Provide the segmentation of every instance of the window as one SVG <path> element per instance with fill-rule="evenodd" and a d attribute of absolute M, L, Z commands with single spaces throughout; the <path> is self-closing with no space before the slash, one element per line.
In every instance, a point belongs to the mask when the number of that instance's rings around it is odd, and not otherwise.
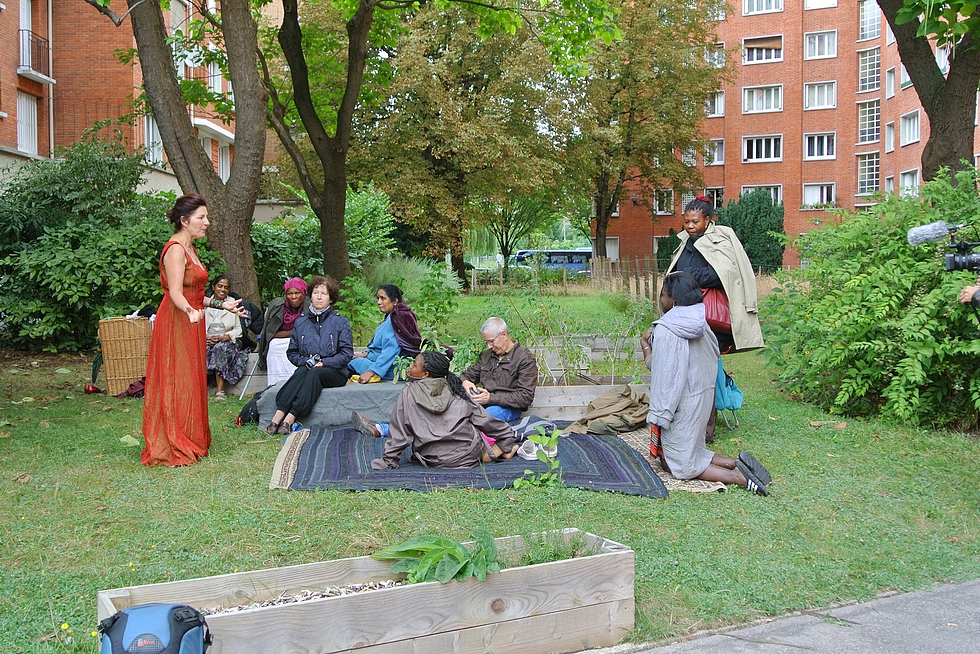
<path fill-rule="evenodd" d="M 743 113 L 754 113 L 763 112 L 782 111 L 782 85 L 777 86 L 755 87 L 748 87 L 743 89 Z"/>
<path fill-rule="evenodd" d="M 725 143 L 724 139 L 712 139 L 710 145 L 710 147 L 705 157 L 705 161 L 704 162 L 706 166 L 720 165 L 724 164 L 724 147 Z"/>
<path fill-rule="evenodd" d="M 743 9 L 743 15 L 762 13 L 778 12 L 783 10 L 783 4 L 782 0 L 744 0 Z"/>
<path fill-rule="evenodd" d="M 725 91 L 718 91 L 707 100 L 706 117 L 716 117 L 725 115 Z"/>
<path fill-rule="evenodd" d="M 210 62 L 208 65 L 208 80 L 209 90 L 213 93 L 223 93 L 222 83 L 223 79 L 220 64 L 217 62 Z"/>
<path fill-rule="evenodd" d="M 825 32 L 817 32 L 805 34 L 805 48 L 804 59 L 810 59 L 831 58 L 837 56 L 836 38 L 837 34 L 836 31 L 827 31 Z"/>
<path fill-rule="evenodd" d="M 711 44 L 708 49 L 706 55 L 706 59 L 709 64 L 717 68 L 723 68 L 725 65 L 725 46 L 723 42 Z"/>
<path fill-rule="evenodd" d="M 896 79 L 894 66 L 886 70 L 885 77 L 885 98 L 892 98 L 895 94 L 895 83 Z"/>
<path fill-rule="evenodd" d="M 889 23 L 885 20 L 886 40 L 886 45 L 889 45 L 895 42 L 895 36 L 891 28 Z"/>
<path fill-rule="evenodd" d="M 188 4 L 186 0 L 172 0 L 170 4 L 170 36 L 175 37 L 187 36 Z M 178 37 L 172 41 L 171 46 L 174 58 L 174 64 L 179 78 L 186 79 L 187 75 L 186 67 L 188 55 L 185 45 Z"/>
<path fill-rule="evenodd" d="M 741 195 L 746 195 L 754 192 L 758 190 L 766 190 L 770 192 L 774 204 L 778 204 L 782 202 L 781 185 L 761 185 L 757 186 L 741 186 Z"/>
<path fill-rule="evenodd" d="M 669 215 L 673 214 L 674 205 L 673 190 L 671 189 L 659 189 L 654 192 L 654 207 L 656 215 Z"/>
<path fill-rule="evenodd" d="M 941 73 L 946 74 L 949 70 L 949 53 L 950 51 L 948 43 L 947 45 L 936 49 L 935 56 L 936 61 Z"/>
<path fill-rule="evenodd" d="M 879 152 L 857 155 L 858 171 L 858 182 L 857 195 L 871 195 L 879 189 Z"/>
<path fill-rule="evenodd" d="M 696 152 L 694 147 L 690 147 L 684 149 L 681 154 L 681 162 L 688 166 L 696 166 Z"/>
<path fill-rule="evenodd" d="M 904 89 L 912 86 L 912 82 L 910 78 L 904 65 L 900 65 L 900 88 Z"/>
<path fill-rule="evenodd" d="M 816 184 L 803 184 L 803 203 L 800 209 L 811 209 L 826 208 L 829 206 L 834 206 L 836 199 L 834 183 L 820 183 Z"/>
<path fill-rule="evenodd" d="M 681 208 L 683 209 L 688 206 L 689 203 L 695 199 L 696 195 L 693 191 L 689 191 L 682 194 L 681 199 Z"/>
<path fill-rule="evenodd" d="M 879 89 L 880 85 L 880 48 L 874 48 L 869 50 L 858 52 L 859 74 L 859 92 L 875 90 Z"/>
<path fill-rule="evenodd" d="M 826 109 L 836 107 L 836 82 L 832 81 L 830 82 L 814 83 L 805 85 L 804 109 Z"/>
<path fill-rule="evenodd" d="M 885 125 L 884 149 L 886 153 L 892 152 L 894 149 L 894 143 L 895 127 L 894 122 L 890 122 Z"/>
<path fill-rule="evenodd" d="M 17 138 L 17 150 L 32 155 L 38 155 L 38 123 L 37 98 L 32 95 L 18 91 L 17 96 L 16 116 Z"/>
<path fill-rule="evenodd" d="M 781 135 L 773 135 L 771 136 L 751 137 L 743 138 L 743 162 L 763 162 L 782 161 L 781 142 Z"/>
<path fill-rule="evenodd" d="M 777 61 L 782 61 L 782 36 L 772 36 L 768 37 L 743 39 L 743 63 L 761 63 Z"/>
<path fill-rule="evenodd" d="M 880 137 L 880 108 L 878 100 L 861 103 L 858 103 L 858 143 L 865 143 L 878 141 Z"/>
<path fill-rule="evenodd" d="M 862 40 L 880 37 L 881 16 L 878 4 L 875 0 L 859 0 L 859 29 L 858 40 Z"/>
<path fill-rule="evenodd" d="M 200 140 L 203 149 L 209 161 L 214 159 L 212 155 L 213 151 L 212 146 L 212 139 L 208 137 L 201 137 Z"/>
<path fill-rule="evenodd" d="M 837 0 L 804 0 L 804 9 L 809 10 L 825 8 L 836 7 L 838 3 Z"/>
<path fill-rule="evenodd" d="M 828 133 L 813 133 L 804 135 L 805 146 L 804 155 L 804 160 L 827 160 L 836 158 L 835 143 L 836 132 Z"/>
<path fill-rule="evenodd" d="M 712 204 L 715 209 L 723 208 L 724 204 L 724 187 L 714 187 L 712 188 L 706 188 L 704 194 L 712 203 Z"/>
<path fill-rule="evenodd" d="M 913 170 L 900 173 L 899 186 L 899 191 L 902 196 L 917 196 L 919 183 L 918 178 L 918 169 Z"/>
<path fill-rule="evenodd" d="M 163 161 L 163 149 L 162 142 L 157 124 L 153 116 L 147 115 L 145 118 L 145 137 L 144 144 L 146 149 L 145 156 L 147 163 L 153 165 L 160 165 Z"/>
<path fill-rule="evenodd" d="M 887 193 L 894 193 L 894 176 L 887 176 L 884 181 L 884 191 Z"/>
<path fill-rule="evenodd" d="M 917 110 L 901 116 L 900 123 L 901 128 L 900 143 L 903 146 L 920 141 L 920 124 L 919 111 Z"/>
<path fill-rule="evenodd" d="M 230 175 L 231 155 L 230 150 L 230 146 L 222 144 L 218 149 L 218 175 L 223 182 L 227 182 Z"/>
<path fill-rule="evenodd" d="M 727 3 L 721 2 L 716 2 L 709 6 L 707 10 L 707 20 L 712 21 L 721 21 L 726 19 L 726 9 Z"/>

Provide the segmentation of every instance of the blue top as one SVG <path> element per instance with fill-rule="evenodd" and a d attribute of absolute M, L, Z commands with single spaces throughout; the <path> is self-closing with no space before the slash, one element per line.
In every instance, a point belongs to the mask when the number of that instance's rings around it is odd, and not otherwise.
<path fill-rule="evenodd" d="M 358 374 L 362 374 L 370 370 L 385 380 L 390 380 L 394 378 L 393 366 L 395 359 L 401 352 L 401 347 L 397 340 L 395 332 L 391 322 L 390 316 L 386 316 L 382 323 L 377 327 L 373 336 L 367 347 L 366 357 L 352 360 L 350 366 L 356 370 Z"/>

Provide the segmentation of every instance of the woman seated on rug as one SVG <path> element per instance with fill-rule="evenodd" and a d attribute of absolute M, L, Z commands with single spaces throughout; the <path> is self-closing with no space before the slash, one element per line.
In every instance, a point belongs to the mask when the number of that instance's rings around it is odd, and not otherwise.
<path fill-rule="evenodd" d="M 210 303 L 206 297 L 205 301 L 206 343 L 206 361 L 207 371 L 215 375 L 217 390 L 214 397 L 215 401 L 222 401 L 226 400 L 225 389 L 226 384 L 234 385 L 244 376 L 248 361 L 249 351 L 241 346 L 241 340 L 243 336 L 242 319 L 236 314 L 220 309 L 211 308 Z M 220 274 L 211 284 L 211 299 L 223 302 L 229 298 L 230 284 L 228 277 Z"/>
<path fill-rule="evenodd" d="M 306 281 L 295 277 L 288 280 L 284 285 L 285 295 L 270 302 L 265 314 L 265 322 L 261 333 L 259 347 L 260 367 L 266 370 L 268 386 L 274 385 L 289 378 L 295 370 L 286 355 L 292 330 L 296 319 L 303 315 L 309 307 Z"/>
<path fill-rule="evenodd" d="M 513 457 L 518 449 L 513 430 L 508 424 L 489 415 L 484 408 L 471 400 L 458 377 L 450 371 L 449 358 L 441 352 L 425 351 L 415 357 L 408 371 L 409 382 L 400 394 L 391 415 L 383 458 L 370 461 L 373 469 L 398 469 L 401 454 L 405 448 L 412 446 L 413 457 L 424 466 L 436 468 L 468 468 L 484 461 Z M 380 428 L 355 411 L 352 417 L 355 427 L 364 434 L 381 436 Z M 486 438 L 495 439 L 495 444 L 491 446 Z"/>
<path fill-rule="evenodd" d="M 717 455 L 705 447 L 705 430 L 709 419 L 714 410 L 715 390 L 720 355 L 716 335 L 707 327 L 703 298 L 698 281 L 691 273 L 673 272 L 665 276 L 660 301 L 663 316 L 654 323 L 650 347 L 643 347 L 647 366 L 651 369 L 650 405 L 647 421 L 651 426 L 651 453 L 659 456 L 664 469 L 678 479 L 697 479 L 735 484 L 761 495 L 767 495 L 766 485 L 772 480 L 770 474 L 751 454 L 742 451 L 737 459 Z"/>
<path fill-rule="evenodd" d="M 310 282 L 310 295 L 311 303 L 308 311 L 294 321 L 286 355 L 296 369 L 285 384 L 277 390 L 276 401 L 277 410 L 266 430 L 268 434 L 289 434 L 296 418 L 309 415 L 324 388 L 345 386 L 349 377 L 347 366 L 353 353 L 352 332 L 348 319 L 335 311 L 332 305 L 339 299 L 339 283 L 330 276 L 313 276 Z"/>
<path fill-rule="evenodd" d="M 394 379 L 394 363 L 397 356 L 414 357 L 420 353 L 421 338 L 414 312 L 403 300 L 402 292 L 396 285 L 386 284 L 378 287 L 376 294 L 377 307 L 385 317 L 377 328 L 365 352 L 355 354 L 349 366 L 353 373 L 358 375 L 358 381 L 363 384 L 373 381 L 390 380 Z"/>

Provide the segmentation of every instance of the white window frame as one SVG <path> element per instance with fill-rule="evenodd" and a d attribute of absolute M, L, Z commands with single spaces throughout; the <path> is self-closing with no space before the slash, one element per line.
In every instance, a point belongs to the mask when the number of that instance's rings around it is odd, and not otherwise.
<path fill-rule="evenodd" d="M 894 66 L 889 68 L 885 72 L 885 99 L 892 98 L 895 94 L 896 88 L 896 70 Z"/>
<path fill-rule="evenodd" d="M 836 159 L 836 132 L 819 132 L 815 133 L 805 133 L 803 140 L 803 160 L 808 161 L 831 160 Z M 822 146 L 823 154 L 808 154 L 811 151 L 810 142 L 812 138 L 814 146 L 817 146 L 822 142 Z M 813 149 L 815 152 L 821 148 L 815 147 Z"/>
<path fill-rule="evenodd" d="M 715 166 L 724 165 L 725 145 L 725 139 L 710 139 L 711 146 L 708 152 L 704 158 L 704 166 Z"/>
<path fill-rule="evenodd" d="M 874 143 L 880 141 L 881 119 L 880 100 L 876 99 L 857 103 L 858 115 L 857 128 L 858 126 L 858 144 Z M 872 106 L 876 111 L 871 111 Z"/>
<path fill-rule="evenodd" d="M 681 195 L 681 199 L 680 206 L 682 211 L 687 207 L 689 203 L 695 199 L 696 195 L 695 191 L 686 191 Z"/>
<path fill-rule="evenodd" d="M 706 118 L 721 117 L 725 115 L 725 91 L 718 91 L 706 102 Z"/>
<path fill-rule="evenodd" d="M 867 196 L 872 195 L 880 189 L 880 153 L 876 152 L 869 152 L 867 153 L 856 153 L 857 161 L 857 191 L 855 195 L 860 196 Z M 871 166 L 865 165 L 862 173 L 862 166 L 864 162 L 870 162 L 874 161 L 873 171 Z M 873 177 L 869 176 L 869 172 L 873 172 Z"/>
<path fill-rule="evenodd" d="M 915 110 L 905 114 L 900 117 L 900 145 L 904 146 L 919 142 L 921 134 L 921 127 L 920 114 L 919 110 Z"/>
<path fill-rule="evenodd" d="M 858 0 L 859 12 L 858 41 L 868 40 L 880 37 L 881 33 L 881 12 L 876 0 Z"/>
<path fill-rule="evenodd" d="M 946 74 L 949 70 L 949 61 L 950 45 L 948 44 L 942 47 L 937 47 L 935 51 L 935 57 L 937 65 L 941 73 Z"/>
<path fill-rule="evenodd" d="M 715 42 L 708 47 L 706 54 L 706 60 L 708 64 L 716 68 L 724 68 L 726 64 L 725 42 Z"/>
<path fill-rule="evenodd" d="M 38 98 L 33 95 L 17 90 L 16 111 L 17 147 L 18 151 L 37 156 L 39 152 L 38 109 Z"/>
<path fill-rule="evenodd" d="M 804 33 L 804 60 L 812 60 L 833 58 L 837 58 L 837 30 L 829 30 L 825 31 Z M 821 41 L 825 41 L 825 53 L 820 55 Z"/>
<path fill-rule="evenodd" d="M 696 166 L 697 163 L 696 150 L 694 146 L 689 147 L 684 149 L 681 153 L 681 162 L 688 166 Z"/>
<path fill-rule="evenodd" d="M 836 184 L 833 182 L 821 182 L 817 183 L 803 183 L 801 210 L 820 210 L 828 208 L 835 207 L 837 199 L 836 192 Z M 808 190 L 812 191 L 817 188 L 817 195 L 816 202 L 807 202 L 807 198 Z"/>
<path fill-rule="evenodd" d="M 147 164 L 153 166 L 162 167 L 164 151 L 162 141 L 157 123 L 152 115 L 148 114 L 144 117 L 144 136 L 145 156 Z"/>
<path fill-rule="evenodd" d="M 880 47 L 875 47 L 857 52 L 858 58 L 858 66 L 859 78 L 857 92 L 863 92 L 876 91 L 880 89 L 881 79 L 881 54 Z"/>
<path fill-rule="evenodd" d="M 209 161 L 211 161 L 213 152 L 212 139 L 207 136 L 202 136 L 199 140 L 206 155 Z"/>
<path fill-rule="evenodd" d="M 919 168 L 912 169 L 900 172 L 899 179 L 898 190 L 901 196 L 905 197 L 912 196 L 918 196 L 919 182 Z M 910 176 L 913 183 L 909 183 Z"/>
<path fill-rule="evenodd" d="M 223 76 L 219 62 L 212 61 L 207 64 L 208 76 L 208 87 L 210 92 L 220 94 L 223 92 Z"/>
<path fill-rule="evenodd" d="M 654 211 L 656 215 L 674 215 L 674 189 L 656 189 L 653 194 L 654 206 Z"/>
<path fill-rule="evenodd" d="M 894 151 L 895 133 L 895 125 L 894 120 L 885 124 L 884 137 L 884 150 L 886 154 Z"/>
<path fill-rule="evenodd" d="M 743 87 L 742 92 L 742 113 L 745 114 L 779 112 L 783 111 L 783 84 L 766 86 Z M 771 106 L 760 109 L 754 108 L 761 102 L 756 99 L 761 97 L 762 104 L 771 104 Z M 751 108 L 749 108 L 749 98 L 751 98 Z"/>
<path fill-rule="evenodd" d="M 743 0 L 743 15 L 748 15 L 783 12 L 783 0 Z"/>
<path fill-rule="evenodd" d="M 837 0 L 804 0 L 804 10 L 811 10 L 829 8 L 837 7 L 838 3 Z"/>
<path fill-rule="evenodd" d="M 217 172 L 222 182 L 227 182 L 230 176 L 231 160 L 231 149 L 230 145 L 219 141 L 218 148 L 218 159 Z"/>
<path fill-rule="evenodd" d="M 782 34 L 768 36 L 744 38 L 742 40 L 742 61 L 743 65 L 749 65 L 775 63 L 783 61 L 783 50 L 784 42 Z M 778 48 L 772 47 L 754 47 L 751 43 L 760 42 L 778 38 L 780 43 Z"/>
<path fill-rule="evenodd" d="M 186 39 L 186 27 L 190 17 L 190 6 L 188 0 L 170 0 L 169 27 L 168 33 L 172 37 L 176 37 L 178 29 Z M 186 51 L 183 44 L 175 41 L 171 46 L 175 68 L 179 79 L 187 79 L 190 53 Z M 180 19 L 180 8 L 183 8 L 183 19 Z"/>
<path fill-rule="evenodd" d="M 899 87 L 903 90 L 912 86 L 913 84 L 909 75 L 904 65 L 900 63 L 899 70 L 900 68 L 899 81 Z"/>
<path fill-rule="evenodd" d="M 887 20 L 884 21 L 886 36 L 886 45 L 889 45 L 895 42 L 895 36 Z"/>
<path fill-rule="evenodd" d="M 884 178 L 884 185 L 883 189 L 885 193 L 894 193 L 895 187 L 894 180 L 894 176 L 889 176 Z"/>
<path fill-rule="evenodd" d="M 804 85 L 804 110 L 812 110 L 831 109 L 836 108 L 836 81 L 826 81 L 822 82 L 808 83 Z M 829 93 L 824 89 L 825 104 L 817 104 L 820 94 L 820 87 L 830 87 Z M 814 93 L 813 101 L 811 104 L 811 89 Z M 829 101 L 826 99 L 829 95 Z"/>
<path fill-rule="evenodd" d="M 769 190 L 773 199 L 773 202 L 776 206 L 782 202 L 782 184 L 759 184 L 757 185 L 742 185 L 740 191 L 740 197 L 759 189 L 765 189 Z"/>
<path fill-rule="evenodd" d="M 780 162 L 783 160 L 782 141 L 782 134 L 771 134 L 767 135 L 743 136 L 741 154 L 743 164 L 758 163 Z M 761 146 L 762 156 L 756 156 Z M 749 156 L 751 147 L 753 157 Z"/>
<path fill-rule="evenodd" d="M 704 195 L 711 201 L 714 208 L 716 209 L 723 208 L 724 204 L 724 186 L 720 187 L 709 187 L 704 189 Z"/>

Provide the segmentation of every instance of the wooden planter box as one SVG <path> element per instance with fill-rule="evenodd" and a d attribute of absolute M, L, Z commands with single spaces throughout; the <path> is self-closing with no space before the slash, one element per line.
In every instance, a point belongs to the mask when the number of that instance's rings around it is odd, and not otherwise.
<path fill-rule="evenodd" d="M 217 615 L 206 618 L 215 640 L 208 654 L 344 652 L 355 648 L 366 653 L 468 653 L 523 654 L 571 652 L 617 644 L 634 626 L 634 552 L 626 546 L 579 530 L 567 529 L 552 536 L 571 542 L 584 542 L 588 552 L 577 558 L 507 569 L 487 576 L 485 583 L 472 579 L 446 583 L 430 582 Z M 145 603 L 185 603 L 199 608 L 219 606 L 230 607 L 313 589 L 391 579 L 390 563 L 361 557 L 280 568 L 103 591 L 97 593 L 99 621 L 121 609 Z M 497 538 L 500 561 L 512 560 L 528 546 L 521 537 Z"/>

